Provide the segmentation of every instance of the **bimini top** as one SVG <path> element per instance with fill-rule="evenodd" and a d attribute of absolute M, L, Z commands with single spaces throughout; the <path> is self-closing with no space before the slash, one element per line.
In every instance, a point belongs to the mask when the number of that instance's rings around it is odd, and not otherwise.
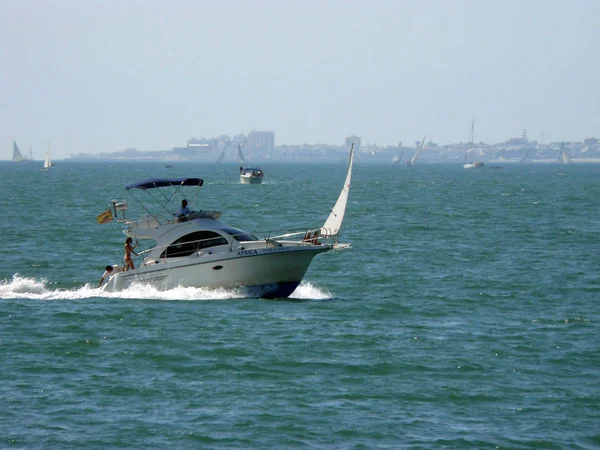
<path fill-rule="evenodd" d="M 167 179 L 161 178 L 155 178 L 153 179 L 148 179 L 126 186 L 126 190 L 135 189 L 140 189 L 145 190 L 149 189 L 166 187 L 173 186 L 177 187 L 184 186 L 203 186 L 203 180 L 199 178 L 171 178 Z"/>

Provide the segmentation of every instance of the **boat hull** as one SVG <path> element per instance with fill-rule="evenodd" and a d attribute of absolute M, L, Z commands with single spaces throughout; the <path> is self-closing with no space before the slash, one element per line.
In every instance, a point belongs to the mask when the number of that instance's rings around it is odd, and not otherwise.
<path fill-rule="evenodd" d="M 477 168 L 481 168 L 485 167 L 484 163 L 480 162 L 475 162 L 471 163 L 467 163 L 463 165 L 463 168 L 468 169 Z"/>
<path fill-rule="evenodd" d="M 144 265 L 140 268 L 115 274 L 105 285 L 105 291 L 119 291 L 125 289 L 136 283 L 152 286 L 160 290 L 166 290 L 178 287 L 188 287 L 214 289 L 229 289 L 238 290 L 240 297 L 253 297 L 274 298 L 287 297 L 292 294 L 303 278 L 314 256 L 332 248 L 321 244 L 300 247 L 271 249 L 263 251 L 251 250 L 232 252 L 225 258 L 221 255 L 214 255 L 185 258 L 173 261 Z"/>
<path fill-rule="evenodd" d="M 241 184 L 261 184 L 263 179 L 263 177 L 251 177 L 242 175 L 241 174 L 240 179 Z"/>

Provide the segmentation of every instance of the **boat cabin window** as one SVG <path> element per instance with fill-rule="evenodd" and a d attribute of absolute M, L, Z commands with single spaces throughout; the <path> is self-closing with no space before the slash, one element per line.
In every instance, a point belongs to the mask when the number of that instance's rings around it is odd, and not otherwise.
<path fill-rule="evenodd" d="M 175 241 L 166 248 L 160 256 L 162 258 L 181 257 L 190 255 L 202 249 L 203 249 L 215 246 L 228 244 L 227 239 L 217 233 L 210 231 L 196 231 L 180 238 Z"/>
<path fill-rule="evenodd" d="M 259 239 L 254 236 L 242 231 L 242 230 L 235 228 L 224 228 L 220 230 L 230 235 L 235 239 L 238 241 L 243 242 L 252 241 L 256 241 Z"/>

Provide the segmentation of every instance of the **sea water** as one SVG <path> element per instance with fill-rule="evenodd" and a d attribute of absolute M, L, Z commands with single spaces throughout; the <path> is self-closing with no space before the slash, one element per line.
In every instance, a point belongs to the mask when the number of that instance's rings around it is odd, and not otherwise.
<path fill-rule="evenodd" d="M 463 170 L 460 164 L 419 164 L 413 168 L 357 161 L 340 241 L 352 244 L 350 249 L 318 255 L 291 299 L 240 299 L 234 291 L 181 288 L 163 292 L 140 284 L 120 293 L 105 293 L 95 289 L 105 265 L 122 262 L 124 238 L 118 223 L 98 224 L 95 219 L 114 198 L 135 205 L 123 186 L 148 177 L 190 176 L 206 179 L 193 208 L 222 210 L 222 220 L 262 237 L 272 231 L 322 226 L 342 187 L 347 163 L 263 164 L 266 177 L 263 185 L 240 185 L 236 164 L 187 164 L 148 162 L 57 162 L 53 170 L 41 171 L 41 164 L 0 162 L 1 243 L 0 286 L 0 448 L 96 449 L 279 448 L 417 448 L 592 449 L 600 447 L 600 288 L 598 260 L 600 165 L 505 165 L 502 170 Z"/>

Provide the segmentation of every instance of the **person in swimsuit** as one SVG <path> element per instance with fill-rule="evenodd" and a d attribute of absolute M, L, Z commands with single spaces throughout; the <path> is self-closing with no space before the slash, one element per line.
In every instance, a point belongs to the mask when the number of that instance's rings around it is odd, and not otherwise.
<path fill-rule="evenodd" d="M 132 238 L 128 237 L 125 242 L 125 266 L 124 271 L 135 269 L 134 263 L 131 257 L 132 252 L 135 256 L 139 256 L 138 255 L 134 250 L 137 246 L 138 243 L 136 239 L 136 245 L 132 245 Z"/>

